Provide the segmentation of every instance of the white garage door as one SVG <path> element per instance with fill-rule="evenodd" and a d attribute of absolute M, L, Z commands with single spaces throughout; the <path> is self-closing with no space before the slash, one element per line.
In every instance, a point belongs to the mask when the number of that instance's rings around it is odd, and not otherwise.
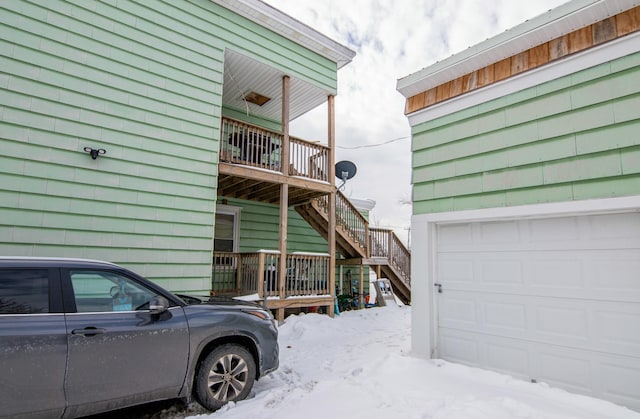
<path fill-rule="evenodd" d="M 640 411 L 640 213 L 626 213 L 572 217 L 440 225 L 437 231 L 436 277 L 442 292 L 436 294 L 439 356 L 447 360 L 491 369 L 529 380 L 544 382 L 572 391 L 606 399 Z"/>

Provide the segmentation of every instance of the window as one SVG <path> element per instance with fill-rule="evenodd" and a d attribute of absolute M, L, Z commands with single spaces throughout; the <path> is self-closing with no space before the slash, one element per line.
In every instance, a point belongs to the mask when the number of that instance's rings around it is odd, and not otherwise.
<path fill-rule="evenodd" d="M 24 314 L 45 313 L 49 313 L 48 278 L 48 272 L 44 269 L 2 269 L 0 272 L 0 314 Z"/>
<path fill-rule="evenodd" d="M 114 272 L 104 271 L 87 271 L 75 270 L 70 272 L 71 281 L 74 292 L 77 312 L 97 312 L 128 311 L 149 309 L 149 301 L 155 297 L 156 293 L 139 284 L 132 279 Z"/>
<path fill-rule="evenodd" d="M 221 252 L 238 252 L 239 222 L 240 208 L 224 205 L 218 205 L 215 217 L 214 242 L 214 251 Z"/>

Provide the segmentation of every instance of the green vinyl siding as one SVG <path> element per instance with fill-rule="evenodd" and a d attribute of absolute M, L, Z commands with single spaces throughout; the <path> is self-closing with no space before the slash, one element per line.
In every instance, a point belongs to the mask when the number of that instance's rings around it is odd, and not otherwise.
<path fill-rule="evenodd" d="M 281 121 L 273 121 L 259 116 L 254 114 L 247 114 L 246 110 L 241 110 L 230 108 L 226 106 L 222 108 L 222 116 L 228 118 L 239 120 L 271 130 L 277 132 L 282 132 L 282 126 Z"/>
<path fill-rule="evenodd" d="M 221 111 L 224 49 L 230 48 L 331 92 L 336 92 L 336 64 L 207 0 L 119 1 L 52 0 L 48 1 L 13 0 L 0 3 L 0 161 L 0 254 L 99 258 L 123 264 L 175 291 L 206 291 L 210 289 L 211 261 Z M 83 147 L 106 149 L 106 154 L 93 161 Z M 265 244 L 272 243 L 273 237 L 265 234 Z M 304 247 L 293 238 L 292 248 Z"/>
<path fill-rule="evenodd" d="M 241 207 L 240 220 L 240 252 L 255 252 L 259 250 L 279 250 L 279 207 L 275 205 L 243 200 L 227 198 L 226 201 L 227 205 Z M 287 253 L 298 252 L 328 253 L 328 242 L 302 218 L 294 209 L 290 208 L 288 214 L 288 220 Z"/>
<path fill-rule="evenodd" d="M 640 194 L 640 140 L 637 134 L 640 130 L 640 52 L 616 60 L 414 126 L 412 149 L 414 214 L 622 196 Z"/>

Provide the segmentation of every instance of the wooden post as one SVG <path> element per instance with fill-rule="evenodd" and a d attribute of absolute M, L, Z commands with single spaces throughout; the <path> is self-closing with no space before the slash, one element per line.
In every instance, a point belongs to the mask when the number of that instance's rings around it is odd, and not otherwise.
<path fill-rule="evenodd" d="M 336 198 L 335 175 L 335 97 L 332 95 L 328 95 L 328 131 L 329 165 L 328 169 L 329 173 L 329 180 L 332 187 L 332 190 L 329 196 L 328 209 L 328 252 L 330 256 L 329 261 L 329 289 L 330 295 L 336 298 L 335 291 L 336 241 Z M 331 316 L 335 316 L 335 305 L 330 305 L 327 313 Z"/>
<path fill-rule="evenodd" d="M 360 274 L 359 275 L 359 308 L 364 308 L 364 265 L 360 264 L 359 269 Z"/>
<path fill-rule="evenodd" d="M 366 257 L 369 258 L 371 257 L 372 239 L 370 233 L 369 223 L 367 221 L 365 224 L 365 236 L 366 244 L 365 242 L 366 248 Z"/>
<path fill-rule="evenodd" d="M 256 286 L 257 286 L 257 290 L 259 298 L 261 299 L 265 296 L 265 291 L 264 287 L 265 281 L 265 253 L 261 252 L 258 255 L 258 278 Z"/>
<path fill-rule="evenodd" d="M 290 76 L 283 76 L 282 83 L 282 120 L 281 120 L 283 139 L 282 137 L 281 170 L 284 175 L 290 175 L 290 140 L 289 135 L 290 101 Z"/>
<path fill-rule="evenodd" d="M 243 274 L 242 269 L 242 255 L 238 254 L 235 255 L 237 255 L 236 260 L 236 293 L 240 293 L 243 291 L 242 288 L 242 278 Z"/>
<path fill-rule="evenodd" d="M 279 249 L 280 253 L 279 258 L 278 284 L 279 296 L 280 300 L 286 298 L 287 249 L 288 219 L 288 205 L 289 185 L 285 183 L 280 186 L 280 212 L 279 235 Z M 281 170 L 284 175 L 289 175 L 289 121 L 290 99 L 290 76 L 284 76 L 282 80 L 282 113 L 281 118 L 283 139 L 282 137 L 282 155 Z M 285 308 L 278 308 L 276 312 L 276 318 L 279 322 L 284 320 L 285 312 Z"/>

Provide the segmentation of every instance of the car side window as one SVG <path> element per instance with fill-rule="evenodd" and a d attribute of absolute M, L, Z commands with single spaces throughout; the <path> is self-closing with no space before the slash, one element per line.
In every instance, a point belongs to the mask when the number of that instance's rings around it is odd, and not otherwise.
<path fill-rule="evenodd" d="M 154 298 L 157 294 L 128 277 L 114 272 L 94 270 L 71 270 L 70 276 L 75 298 L 77 312 L 106 312 L 142 310 L 149 309 L 149 301 Z"/>
<path fill-rule="evenodd" d="M 5 314 L 26 314 L 49 313 L 49 299 L 48 290 L 49 286 L 48 271 L 45 269 L 0 269 L 0 315 Z"/>

